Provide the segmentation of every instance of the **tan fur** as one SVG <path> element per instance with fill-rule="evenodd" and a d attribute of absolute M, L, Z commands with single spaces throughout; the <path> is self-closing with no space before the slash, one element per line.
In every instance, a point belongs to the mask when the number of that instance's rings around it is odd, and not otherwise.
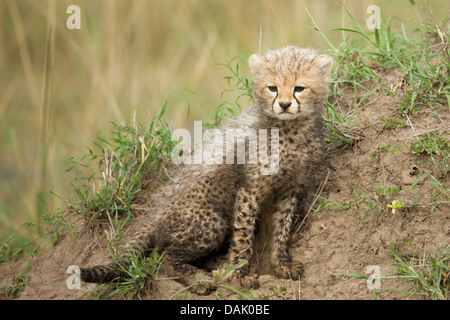
<path fill-rule="evenodd" d="M 131 248 L 145 255 L 144 250 L 156 247 L 161 252 L 167 250 L 165 261 L 184 284 L 191 284 L 196 273 L 204 271 L 193 265 L 205 264 L 220 251 L 226 252 L 226 262 L 236 264 L 241 258 L 250 261 L 256 225 L 262 202 L 272 200 L 274 205 L 273 220 L 274 239 L 271 257 L 271 263 L 279 277 L 297 277 L 302 270 L 301 263 L 291 261 L 288 250 L 291 229 L 303 186 L 308 183 L 308 177 L 316 167 L 321 155 L 321 109 L 328 92 L 328 82 L 333 60 L 327 55 L 320 55 L 314 50 L 292 46 L 268 52 L 264 55 L 251 55 L 249 62 L 254 82 L 254 104 L 223 124 L 220 128 L 279 129 L 279 166 L 275 175 L 262 175 L 260 169 L 266 165 L 260 162 L 254 164 L 186 165 L 171 182 L 150 211 L 131 242 Z M 116 271 L 118 265 L 113 263 L 107 266 L 98 266 L 82 270 L 82 280 L 90 282 L 106 282 L 125 275 Z M 231 280 L 236 284 L 246 287 L 256 286 L 258 281 L 249 275 L 249 264 L 239 270 Z"/>

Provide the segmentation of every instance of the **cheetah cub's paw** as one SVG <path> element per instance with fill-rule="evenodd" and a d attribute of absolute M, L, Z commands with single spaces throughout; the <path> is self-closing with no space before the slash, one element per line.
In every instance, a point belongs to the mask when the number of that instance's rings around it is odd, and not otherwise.
<path fill-rule="evenodd" d="M 238 273 L 235 273 L 230 277 L 229 282 L 232 286 L 241 287 L 245 289 L 255 288 L 253 289 L 255 289 L 259 287 L 259 283 L 256 275 L 246 275 L 244 276 Z"/>
<path fill-rule="evenodd" d="M 279 265 L 275 268 L 275 272 L 278 277 L 287 279 L 291 278 L 294 279 L 298 279 L 299 277 L 303 272 L 303 267 L 302 263 L 294 261 L 281 265 Z"/>

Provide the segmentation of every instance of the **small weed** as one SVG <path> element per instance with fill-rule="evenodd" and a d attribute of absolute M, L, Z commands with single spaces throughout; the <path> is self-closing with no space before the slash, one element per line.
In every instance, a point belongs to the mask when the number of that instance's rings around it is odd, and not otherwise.
<path fill-rule="evenodd" d="M 175 299 L 178 300 L 188 300 L 190 296 L 190 292 L 188 291 L 184 291 L 184 292 L 180 294 L 176 293 L 175 295 Z M 217 300 L 223 300 L 221 299 L 217 298 L 219 299 Z"/>
<path fill-rule="evenodd" d="M 405 205 L 403 201 L 399 200 L 393 200 L 392 203 L 388 204 L 387 203 L 387 208 L 391 208 L 392 210 L 392 214 L 395 214 L 398 210 L 402 209 Z"/>
<path fill-rule="evenodd" d="M 354 187 L 353 194 L 356 198 L 349 201 L 349 204 L 351 204 L 351 209 L 353 209 L 361 212 L 359 219 L 360 223 L 364 223 L 363 218 L 367 213 L 372 212 L 370 211 L 379 213 L 382 211 L 382 207 L 379 205 L 379 201 L 375 198 L 370 196 L 366 196 L 363 190 Z"/>
<path fill-rule="evenodd" d="M 398 126 L 403 127 L 407 126 L 406 125 L 406 121 L 403 119 L 385 118 L 381 118 L 380 121 L 381 124 L 385 124 L 385 128 L 388 130 L 393 130 L 397 128 Z"/>
<path fill-rule="evenodd" d="M 382 144 L 381 146 L 377 148 L 380 152 L 382 152 L 388 150 L 390 146 L 389 144 Z"/>
<path fill-rule="evenodd" d="M 25 253 L 33 257 L 47 238 L 51 239 L 51 244 L 56 246 L 64 232 L 68 232 L 73 235 L 74 228 L 66 221 L 67 212 L 59 210 L 57 212 L 45 215 L 38 221 L 30 221 L 22 225 L 22 227 L 31 229 L 32 228 L 39 228 L 41 231 L 41 235 L 32 241 L 29 241 L 19 246 L 10 247 L 9 243 L 13 242 L 16 233 L 11 234 L 7 239 L 0 243 L 0 263 L 17 258 Z"/>
<path fill-rule="evenodd" d="M 397 140 L 397 143 L 393 145 L 393 146 L 390 151 L 390 153 L 391 155 L 396 154 L 403 151 L 405 148 L 409 146 L 409 144 L 407 143 L 400 144 Z"/>
<path fill-rule="evenodd" d="M 9 285 L 9 284 L 2 287 L 0 287 L 0 293 L 4 293 L 8 298 L 14 298 L 17 294 L 17 293 L 25 291 L 25 287 L 28 282 L 29 278 L 25 276 L 26 273 L 32 265 L 34 261 L 30 261 L 25 268 L 20 274 L 15 276 L 13 280 L 13 283 Z"/>
<path fill-rule="evenodd" d="M 432 197 L 437 201 L 435 201 L 431 203 L 427 203 L 426 205 L 431 207 L 431 214 L 433 214 L 435 210 L 439 209 L 442 205 L 450 204 L 450 189 L 448 188 L 444 185 L 442 183 L 429 173 L 427 171 L 428 179 L 428 183 L 431 183 L 434 187 L 433 195 Z"/>
<path fill-rule="evenodd" d="M 431 132 L 426 134 L 426 136 L 417 140 L 412 142 L 411 145 L 412 149 L 412 153 L 419 156 L 425 153 L 429 155 L 437 155 L 441 154 L 443 150 L 450 148 L 450 141 L 442 137 L 436 132 Z"/>
<path fill-rule="evenodd" d="M 282 286 L 278 287 L 276 286 L 272 286 L 274 287 L 269 288 L 269 292 L 261 298 L 264 300 L 272 298 L 280 298 L 285 299 L 286 297 L 286 293 L 287 289 L 286 288 Z"/>
<path fill-rule="evenodd" d="M 390 145 L 388 144 L 383 144 L 378 147 L 377 148 L 376 150 L 371 153 L 371 157 L 376 158 L 378 158 L 379 155 L 385 151 L 389 150 Z"/>
<path fill-rule="evenodd" d="M 410 258 L 416 256 L 420 254 L 420 249 L 414 245 L 416 241 L 417 240 L 413 237 L 408 237 L 404 239 L 396 239 L 394 243 L 389 246 L 389 249 L 391 253 L 399 256 L 403 258 Z"/>
<path fill-rule="evenodd" d="M 10 246 L 9 244 L 12 240 L 16 234 L 17 233 L 13 233 L 6 239 L 2 242 L 0 242 L 0 263 L 3 262 L 9 261 L 15 259 L 25 252 L 31 255 L 33 255 L 33 253 L 27 248 L 28 244 L 17 246 Z"/>
<path fill-rule="evenodd" d="M 46 232 L 40 237 L 40 241 L 35 246 L 32 251 L 34 253 L 36 252 L 41 244 L 48 236 L 52 236 L 52 244 L 55 245 L 58 243 L 63 233 L 67 231 L 71 234 L 73 234 L 73 227 L 68 223 L 66 219 L 67 215 L 67 211 L 57 211 L 57 212 L 46 215 L 42 217 L 40 221 L 31 221 L 23 225 L 30 228 L 40 226 L 42 230 L 46 230 Z"/>
<path fill-rule="evenodd" d="M 432 166 L 435 170 L 446 173 L 446 172 L 450 171 L 450 141 L 442 136 L 436 132 L 429 132 L 425 136 L 411 142 L 411 151 L 414 155 L 419 156 L 425 154 L 429 157 L 429 161 Z"/>
<path fill-rule="evenodd" d="M 374 192 L 378 199 L 385 199 L 389 197 L 390 195 L 394 195 L 398 194 L 401 189 L 401 186 L 392 187 L 388 187 L 384 185 L 380 182 L 376 180 L 373 184 L 372 189 Z"/>

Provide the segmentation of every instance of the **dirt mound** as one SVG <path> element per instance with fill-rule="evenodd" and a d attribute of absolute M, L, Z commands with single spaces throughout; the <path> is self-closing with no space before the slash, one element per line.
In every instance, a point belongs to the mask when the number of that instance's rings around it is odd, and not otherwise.
<path fill-rule="evenodd" d="M 183 286 L 171 279 L 167 279 L 162 271 L 158 272 L 155 280 L 150 281 L 149 287 L 134 298 L 151 299 L 215 299 L 219 298 L 232 299 L 239 297 L 277 299 L 402 299 L 406 294 L 398 290 L 412 291 L 413 284 L 397 277 L 388 278 L 397 273 L 396 257 L 404 258 L 421 255 L 437 256 L 440 248 L 447 246 L 450 238 L 450 204 L 442 200 L 436 178 L 444 185 L 448 185 L 448 175 L 444 172 L 439 173 L 432 170 L 433 163 L 426 154 L 418 156 L 412 152 L 412 143 L 430 132 L 436 132 L 443 136 L 447 135 L 450 112 L 448 108 L 438 109 L 436 114 L 431 109 L 407 116 L 398 112 L 401 93 L 398 77 L 395 70 L 384 70 L 380 75 L 390 88 L 399 88 L 397 93 L 388 95 L 380 87 L 364 99 L 354 117 L 354 125 L 347 134 L 353 138 L 353 144 L 331 149 L 328 155 L 329 165 L 313 209 L 309 211 L 299 233 L 295 235 L 291 250 L 293 259 L 304 262 L 304 273 L 300 279 L 280 280 L 271 275 L 269 270 L 263 268 L 260 277 L 260 288 L 244 293 L 222 288 L 210 295 L 183 294 Z M 2 263 L 0 267 L 0 287 L 19 286 L 13 279 L 25 269 L 24 276 L 28 278 L 23 290 L 8 298 L 23 299 L 92 299 L 91 290 L 98 291 L 96 285 L 81 283 L 81 289 L 68 289 L 66 282 L 69 277 L 67 267 L 71 265 L 94 265 L 110 261 L 103 230 L 99 228 L 85 232 L 71 234 L 67 232 L 56 246 L 41 253 L 30 260 Z M 355 100 L 353 89 L 342 87 L 343 92 L 336 104 L 339 113 L 344 115 L 354 108 Z M 375 273 L 384 276 L 376 288 L 367 283 L 367 279 L 355 275 L 369 276 Z M 72 221 L 73 225 L 83 230 L 82 221 Z M 362 100 L 366 92 L 362 90 L 356 99 Z M 398 209 L 393 208 L 395 199 L 401 204 Z M 424 294 L 412 298 L 430 298 Z M 111 298 L 105 293 L 102 298 Z"/>

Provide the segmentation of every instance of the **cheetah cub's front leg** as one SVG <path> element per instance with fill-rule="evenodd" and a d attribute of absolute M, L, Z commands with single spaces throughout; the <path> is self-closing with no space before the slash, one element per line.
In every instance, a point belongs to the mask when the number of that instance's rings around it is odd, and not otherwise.
<path fill-rule="evenodd" d="M 274 225 L 274 240 L 271 255 L 271 264 L 275 269 L 275 273 L 282 278 L 290 278 L 297 279 L 303 271 L 302 265 L 300 262 L 292 261 L 290 256 L 288 247 L 289 243 L 293 220 L 295 212 L 297 208 L 298 200 L 298 193 L 294 192 L 288 192 L 277 198 L 275 202 L 273 221 Z"/>

